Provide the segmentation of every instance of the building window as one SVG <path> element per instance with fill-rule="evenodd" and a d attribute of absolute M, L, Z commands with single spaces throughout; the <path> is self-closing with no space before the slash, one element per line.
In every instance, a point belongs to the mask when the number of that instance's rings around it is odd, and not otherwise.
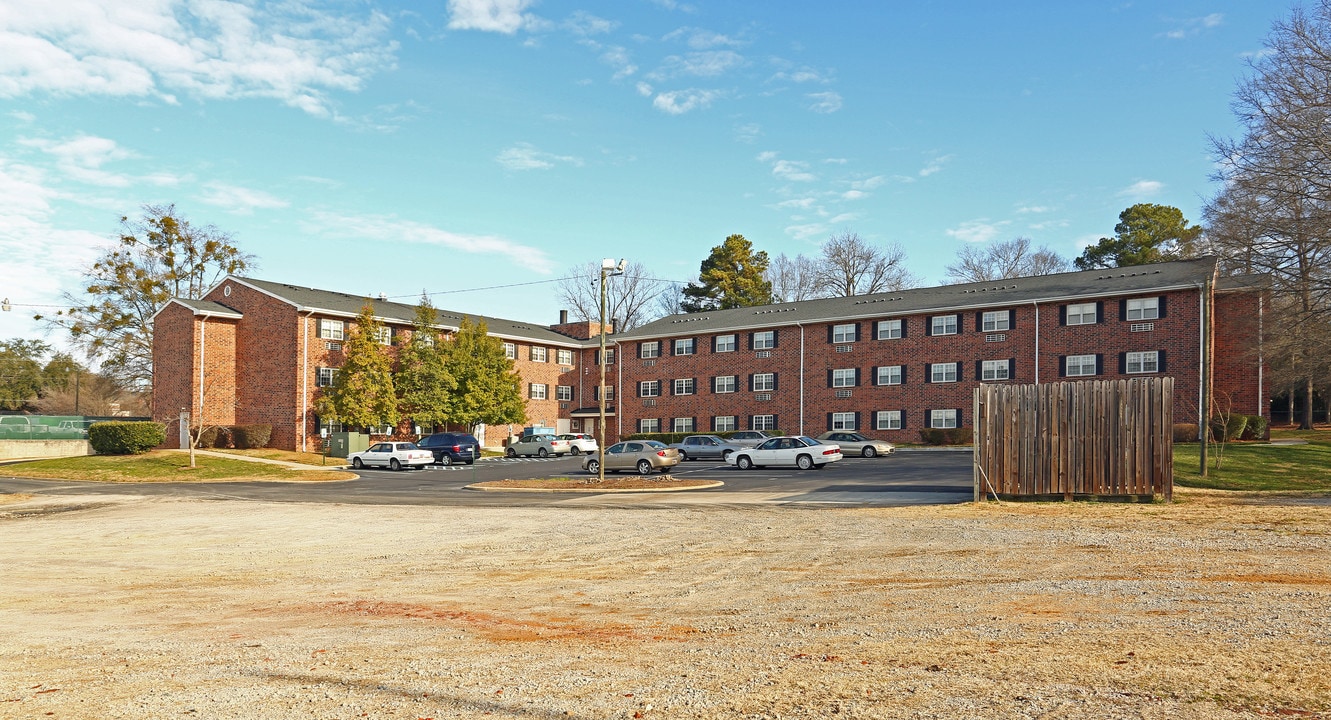
<path fill-rule="evenodd" d="M 691 338 L 682 338 L 674 340 L 673 350 L 673 354 L 677 356 L 684 355 L 691 355 L 695 354 L 695 339 Z M 733 335 L 732 340 L 733 343 Z"/>
<path fill-rule="evenodd" d="M 512 343 L 506 342 L 503 345 L 505 356 L 508 360 L 516 359 L 516 345 Z"/>
<path fill-rule="evenodd" d="M 855 412 L 832 412 L 831 430 L 856 430 Z"/>
<path fill-rule="evenodd" d="M 381 326 L 376 329 L 375 340 L 382 345 L 391 345 L 393 338 L 393 330 L 391 327 Z"/>
<path fill-rule="evenodd" d="M 720 353 L 727 352 L 733 352 L 736 348 L 736 336 L 733 334 L 719 335 L 715 337 L 714 344 L 714 352 Z M 688 354 L 692 354 L 692 346 L 690 343 L 690 350 Z M 677 352 L 676 354 L 682 354 Z"/>
<path fill-rule="evenodd" d="M 694 418 L 690 417 L 673 418 L 673 432 L 678 433 L 690 433 L 694 431 Z"/>
<path fill-rule="evenodd" d="M 876 385 L 899 385 L 903 383 L 902 374 L 902 366 L 883 366 L 877 368 L 876 381 Z"/>
<path fill-rule="evenodd" d="M 847 324 L 834 325 L 832 329 L 832 343 L 837 344 L 852 343 L 857 341 L 857 325 L 853 323 Z"/>
<path fill-rule="evenodd" d="M 897 430 L 902 429 L 902 411 L 879 411 L 875 413 L 875 428 L 878 430 Z"/>
<path fill-rule="evenodd" d="M 768 414 L 762 415 L 753 415 L 750 419 L 750 429 L 755 430 L 762 430 L 771 431 L 776 429 L 775 419 L 775 415 Z"/>
<path fill-rule="evenodd" d="M 958 363 L 935 363 L 931 365 L 931 382 L 938 383 L 956 382 L 958 378 L 958 374 L 957 369 Z"/>
<path fill-rule="evenodd" d="M 1158 372 L 1158 351 L 1147 351 L 1145 352 L 1130 352 L 1126 353 L 1126 372 L 1130 374 L 1151 373 Z"/>
<path fill-rule="evenodd" d="M 901 319 L 882 320 L 877 323 L 876 336 L 878 340 L 899 339 L 903 337 L 903 322 Z"/>
<path fill-rule="evenodd" d="M 775 390 L 775 373 L 757 373 L 753 375 L 753 391 L 758 392 L 770 392 Z"/>
<path fill-rule="evenodd" d="M 1070 304 L 1066 306 L 1066 325 L 1073 325 L 1096 324 L 1098 319 L 1097 303 L 1082 303 L 1080 304 Z"/>
<path fill-rule="evenodd" d="M 982 362 L 981 380 L 987 381 L 998 380 L 1006 380 L 1010 379 L 1010 362 L 1007 360 L 987 360 Z"/>
<path fill-rule="evenodd" d="M 694 379 L 690 378 L 676 379 L 673 382 L 673 394 L 678 396 L 681 395 L 690 395 L 694 394 Z"/>
<path fill-rule="evenodd" d="M 644 359 L 657 358 L 659 355 L 659 341 L 652 341 L 648 342 L 643 342 L 639 344 L 639 357 Z"/>
<path fill-rule="evenodd" d="M 573 351 L 568 349 L 558 349 L 556 352 L 556 362 L 561 365 L 572 366 L 574 357 Z"/>
<path fill-rule="evenodd" d="M 604 388 L 605 399 L 608 401 L 614 401 L 614 385 L 607 385 L 605 386 L 593 386 L 593 401 L 599 402 L 601 397 L 601 388 Z"/>
<path fill-rule="evenodd" d="M 1159 297 L 1153 297 L 1147 298 L 1130 299 L 1126 301 L 1127 320 L 1131 321 L 1142 320 L 1158 319 L 1159 315 Z"/>
<path fill-rule="evenodd" d="M 639 432 L 642 433 L 659 433 L 660 429 L 660 420 L 657 418 L 640 418 L 638 422 Z"/>
<path fill-rule="evenodd" d="M 530 346 L 529 359 L 533 362 L 547 362 L 547 348 L 540 346 Z"/>
<path fill-rule="evenodd" d="M 658 397 L 660 393 L 660 380 L 652 380 L 648 381 L 639 381 L 639 397 Z"/>
<path fill-rule="evenodd" d="M 931 318 L 931 334 L 935 336 L 958 334 L 958 316 L 954 314 L 953 315 L 935 316 Z"/>
<path fill-rule="evenodd" d="M 1073 355 L 1065 357 L 1065 375 L 1070 377 L 1083 376 L 1092 376 L 1097 374 L 1097 359 L 1096 355 Z"/>
<path fill-rule="evenodd" d="M 714 379 L 714 392 L 719 394 L 724 393 L 732 393 L 736 391 L 737 381 L 737 376 L 732 375 L 728 376 L 719 376 Z"/>
<path fill-rule="evenodd" d="M 943 410 L 930 410 L 930 428 L 954 428 L 958 427 L 958 411 L 954 409 L 947 409 Z"/>
<path fill-rule="evenodd" d="M 753 333 L 753 350 L 770 349 L 775 348 L 775 331 L 763 331 Z"/>
<path fill-rule="evenodd" d="M 847 387 L 852 387 L 856 385 L 857 368 L 847 368 L 845 369 L 835 369 L 831 371 L 832 375 L 832 387 L 836 388 Z"/>
<path fill-rule="evenodd" d="M 418 332 L 413 332 L 412 337 L 413 340 L 418 340 L 423 345 L 427 347 L 434 347 L 436 343 L 436 338 L 434 332 L 426 332 L 422 333 Z"/>
<path fill-rule="evenodd" d="M 547 399 L 547 385 L 540 383 L 531 383 L 529 387 L 529 398 L 536 400 L 543 400 Z"/>
<path fill-rule="evenodd" d="M 1006 310 L 1002 311 L 988 311 L 983 313 L 982 318 L 982 330 L 985 332 L 991 332 L 1006 331 L 1010 329 L 1010 313 Z"/>
<path fill-rule="evenodd" d="M 573 397 L 573 387 L 560 385 L 556 387 L 556 398 L 558 401 L 565 402 L 572 401 Z"/>
<path fill-rule="evenodd" d="M 615 361 L 615 350 L 607 348 L 604 352 L 605 362 L 606 365 L 613 365 Z M 601 351 L 598 349 L 595 354 L 596 365 L 601 365 Z"/>
<path fill-rule="evenodd" d="M 737 430 L 736 416 L 715 416 L 713 419 L 713 432 L 728 432 Z"/>
<path fill-rule="evenodd" d="M 332 385 L 334 381 L 335 369 L 327 367 L 321 367 L 317 369 L 316 387 L 327 387 Z"/>
<path fill-rule="evenodd" d="M 320 319 L 318 335 L 321 339 L 340 340 L 344 340 L 344 323 L 342 320 Z"/>

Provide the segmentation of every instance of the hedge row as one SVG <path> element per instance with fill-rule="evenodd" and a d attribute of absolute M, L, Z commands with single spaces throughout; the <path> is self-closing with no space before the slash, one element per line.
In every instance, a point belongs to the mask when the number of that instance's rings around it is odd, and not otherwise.
<path fill-rule="evenodd" d="M 105 421 L 93 423 L 88 430 L 88 438 L 94 450 L 99 454 L 113 455 L 140 454 L 165 443 L 165 427 L 160 423 L 145 421 Z"/>
<path fill-rule="evenodd" d="M 249 449 L 266 447 L 271 438 L 272 426 L 268 424 L 254 424 L 250 425 L 220 426 L 208 426 L 198 433 L 198 440 L 196 447 L 201 449 L 214 448 L 226 448 Z"/>
<path fill-rule="evenodd" d="M 967 445 L 973 443 L 973 429 L 966 427 L 956 428 L 929 428 L 920 430 L 921 441 L 926 444 L 939 446 L 944 445 Z"/>
<path fill-rule="evenodd" d="M 1220 417 L 1213 417 L 1209 424 L 1209 437 L 1212 442 L 1227 442 L 1237 440 L 1264 440 L 1268 438 L 1269 422 L 1264 416 L 1232 414 L 1227 419 Z M 1191 423 L 1178 423 L 1173 426 L 1173 438 L 1176 443 L 1197 442 L 1199 437 L 1199 425 Z"/>
<path fill-rule="evenodd" d="M 638 433 L 625 436 L 622 440 L 655 440 L 668 445 L 682 442 L 684 438 L 695 435 L 704 434 L 710 434 L 726 439 L 733 435 L 733 431 L 725 431 L 721 432 L 699 432 L 677 433 Z M 772 430 L 767 432 L 772 435 L 785 435 L 784 431 Z"/>

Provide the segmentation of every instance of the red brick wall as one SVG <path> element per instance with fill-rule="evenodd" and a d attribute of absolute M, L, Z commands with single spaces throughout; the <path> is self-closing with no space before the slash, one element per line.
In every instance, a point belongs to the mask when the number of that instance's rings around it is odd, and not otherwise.
<path fill-rule="evenodd" d="M 1261 334 L 1265 307 L 1269 302 L 1264 292 L 1217 293 L 1215 301 L 1213 388 L 1214 401 L 1216 410 L 1251 415 L 1261 415 L 1269 419 L 1268 384 L 1260 366 Z"/>
<path fill-rule="evenodd" d="M 227 318 L 205 318 L 178 304 L 171 304 L 158 315 L 154 327 L 154 373 L 153 418 L 166 424 L 166 441 L 163 447 L 181 447 L 178 419 L 183 408 L 191 414 L 191 425 L 235 425 L 236 391 L 236 320 Z M 199 407 L 200 376 L 199 365 L 201 341 L 203 345 L 203 408 Z"/>

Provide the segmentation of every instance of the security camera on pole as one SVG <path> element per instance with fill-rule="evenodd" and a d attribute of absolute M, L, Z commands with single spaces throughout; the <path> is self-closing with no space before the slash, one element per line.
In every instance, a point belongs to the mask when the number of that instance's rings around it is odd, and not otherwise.
<path fill-rule="evenodd" d="M 604 456 L 606 445 L 605 421 L 606 409 L 606 302 L 607 298 L 606 285 L 607 277 L 623 275 L 628 260 L 622 259 L 616 264 L 613 258 L 607 258 L 602 261 L 600 272 L 600 286 L 599 369 L 599 385 L 598 389 L 599 403 L 598 447 L 598 482 L 603 482 L 605 474 L 604 465 Z"/>

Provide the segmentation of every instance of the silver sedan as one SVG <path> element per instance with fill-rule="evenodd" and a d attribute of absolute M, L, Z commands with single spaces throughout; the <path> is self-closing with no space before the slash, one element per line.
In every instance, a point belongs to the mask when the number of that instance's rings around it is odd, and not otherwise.
<path fill-rule="evenodd" d="M 845 455 L 859 455 L 866 458 L 893 454 L 896 449 L 894 445 L 886 441 L 871 438 L 861 433 L 850 431 L 830 431 L 817 436 L 820 441 L 838 444 Z"/>

